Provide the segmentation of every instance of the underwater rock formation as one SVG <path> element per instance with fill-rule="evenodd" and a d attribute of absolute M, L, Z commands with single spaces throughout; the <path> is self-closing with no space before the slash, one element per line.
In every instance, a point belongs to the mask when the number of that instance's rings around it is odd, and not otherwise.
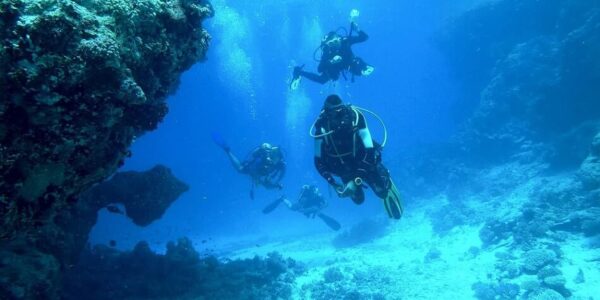
<path fill-rule="evenodd" d="M 291 295 L 291 284 L 296 276 L 303 272 L 303 268 L 291 259 L 283 259 L 278 253 L 271 253 L 267 257 L 223 262 L 214 257 L 201 258 L 194 249 L 190 240 L 183 238 L 176 243 L 170 242 L 165 255 L 154 254 L 146 242 L 140 242 L 132 252 L 122 252 L 100 245 L 85 251 L 79 264 L 70 271 L 65 282 L 65 299 L 130 299 L 134 298 L 155 299 L 288 299 Z"/>
<path fill-rule="evenodd" d="M 590 148 L 590 152 L 588 156 L 582 163 L 580 167 L 579 174 L 585 189 L 591 191 L 600 189 L 600 131 L 594 138 L 592 144 Z M 597 205 L 600 206 L 600 201 Z"/>
<path fill-rule="evenodd" d="M 61 220 L 79 212 L 72 210 L 80 193 L 113 174 L 129 154 L 128 147 L 137 136 L 155 128 L 167 112 L 165 99 L 177 86 L 180 74 L 205 56 L 210 37 L 200 23 L 212 14 L 211 6 L 201 0 L 82 1 L 0 0 L 0 88 L 0 236 L 4 250 L 10 249 L 9 243 L 29 245 L 30 250 L 21 255 L 44 262 L 51 260 L 49 249 L 68 248 L 73 246 L 68 234 L 59 229 Z M 37 283 L 14 280 L 24 284 L 21 291 L 7 291 L 5 285 L 0 285 L 0 294 L 12 297 L 35 297 L 55 298 L 54 289 L 35 288 Z M 54 271 L 47 276 L 35 279 L 41 284 L 54 281 Z M 58 258 L 59 264 L 64 268 L 69 262 Z M 28 273 L 23 267 L 23 273 L 13 278 L 21 278 Z M 10 264 L 2 268 L 16 268 L 19 264 Z"/>
<path fill-rule="evenodd" d="M 130 171 L 117 173 L 109 180 L 99 184 L 82 194 L 79 200 L 72 206 L 58 213 L 54 223 L 46 224 L 39 229 L 43 237 L 39 237 L 40 242 L 33 246 L 25 240 L 19 239 L 0 248 L 0 252 L 3 258 L 0 262 L 3 267 L 0 271 L 0 292 L 16 298 L 24 298 L 31 297 L 31 291 L 36 296 L 45 297 L 49 295 L 56 295 L 59 291 L 56 283 L 60 278 L 60 270 L 75 263 L 88 240 L 89 233 L 96 223 L 98 211 L 110 204 L 121 203 L 126 207 L 126 215 L 139 225 L 144 226 L 160 218 L 167 208 L 184 192 L 188 189 L 187 185 L 174 177 L 168 168 L 159 165 L 147 171 L 143 172 Z"/>
<path fill-rule="evenodd" d="M 439 37 L 438 42 L 453 70 L 464 85 L 464 92 L 470 100 L 466 114 L 471 116 L 458 142 L 466 152 L 465 159 L 490 164 L 517 158 L 527 160 L 542 156 L 556 168 L 576 168 L 587 154 L 584 149 L 597 131 L 600 114 L 600 91 L 596 87 L 600 79 L 600 58 L 592 53 L 600 52 L 600 4 L 593 2 L 538 1 L 503 0 L 494 1 L 468 12 L 450 23 Z M 514 17 L 505 19 L 506 14 Z"/>
<path fill-rule="evenodd" d="M 171 204 L 184 192 L 188 190 L 188 186 L 173 175 L 169 169 L 160 164 L 149 170 L 142 172 L 130 171 L 117 173 L 108 180 L 97 185 L 82 194 L 75 205 L 61 214 L 56 231 L 62 234 L 61 238 L 72 242 L 68 247 L 63 247 L 66 243 L 63 239 L 63 246 L 54 248 L 47 247 L 48 251 L 59 257 L 61 262 L 74 263 L 79 254 L 83 249 L 88 239 L 88 235 L 97 220 L 97 212 L 111 204 L 119 203 L 124 205 L 126 216 L 139 226 L 145 226 L 160 218 Z"/>
<path fill-rule="evenodd" d="M 181 194 L 190 188 L 171 174 L 171 170 L 162 165 L 158 165 L 153 168 L 145 172 L 130 171 L 117 173 L 108 180 L 95 186 L 81 195 L 82 202 L 90 206 L 95 211 L 110 204 L 117 203 L 122 203 L 125 207 L 125 213 L 137 226 L 144 226 L 148 225 L 152 222 L 159 219 L 166 210 Z"/>

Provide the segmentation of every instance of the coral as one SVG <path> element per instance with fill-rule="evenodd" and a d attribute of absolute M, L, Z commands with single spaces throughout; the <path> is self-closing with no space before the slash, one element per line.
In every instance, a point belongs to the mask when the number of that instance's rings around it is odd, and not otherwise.
<path fill-rule="evenodd" d="M 378 220 L 368 219 L 360 222 L 356 224 L 349 229 L 337 235 L 332 242 L 335 248 L 342 248 L 351 247 L 360 244 L 369 242 L 386 234 L 387 230 L 387 222 L 384 220 Z"/>
<path fill-rule="evenodd" d="M 477 221 L 477 217 L 475 212 L 464 205 L 460 202 L 454 202 L 440 207 L 430 212 L 430 219 L 435 232 L 440 235 L 445 235 L 452 229 L 457 226 L 471 224 Z"/>
<path fill-rule="evenodd" d="M 520 288 L 518 285 L 509 283 L 497 283 L 497 284 L 477 282 L 472 285 L 471 287 L 475 294 L 475 297 L 480 300 L 485 300 L 504 299 L 502 300 L 516 299 L 519 294 Z"/>
<path fill-rule="evenodd" d="M 264 299 L 288 299 L 291 295 L 291 283 L 297 274 L 298 266 L 293 260 L 285 259 L 275 253 L 271 253 L 267 257 L 223 262 L 214 257 L 200 258 L 188 239 L 183 238 L 176 243 L 169 242 L 165 256 L 153 253 L 145 242 L 141 242 L 130 252 L 119 252 L 105 246 L 97 246 L 84 252 L 81 261 L 67 276 L 64 299 L 127 299 L 143 297 L 145 299 Z"/>
<path fill-rule="evenodd" d="M 556 263 L 557 259 L 557 255 L 554 251 L 547 249 L 536 249 L 525 252 L 522 257 L 522 269 L 524 273 L 531 274 L 536 274 L 544 267 L 548 265 Z"/>
<path fill-rule="evenodd" d="M 588 156 L 582 163 L 579 170 L 579 176 L 584 186 L 588 191 L 596 189 L 600 189 L 600 132 L 594 138 L 591 147 L 590 152 Z"/>
<path fill-rule="evenodd" d="M 80 213 L 74 208 L 79 194 L 113 174 L 129 154 L 128 147 L 135 138 L 156 127 L 167 112 L 166 98 L 177 86 L 180 74 L 204 57 L 210 38 L 200 23 L 212 14 L 211 6 L 201 0 L 82 1 L 0 0 L 0 85 L 3 89 L 0 98 L 0 239 L 8 241 L 0 246 L 6 249 L 13 241 L 26 240 L 31 247 L 45 254 L 57 255 L 52 251 L 75 252 L 79 249 L 73 246 L 73 239 L 85 239 L 81 232 L 69 233 L 62 230 L 61 223 Z M 63 268 L 71 264 L 70 255 L 58 255 L 57 260 Z M 12 264 L 6 268 L 20 268 L 26 274 L 25 268 Z M 38 297 L 53 298 L 53 291 Z M 33 291 L 25 290 L 22 295 L 30 295 Z"/>
<path fill-rule="evenodd" d="M 324 274 L 324 279 L 315 283 L 304 285 L 302 289 L 303 298 L 321 300 L 330 299 L 365 300 L 370 299 L 375 300 L 386 299 L 385 295 L 378 293 L 373 293 L 372 290 L 377 290 L 386 291 L 385 287 L 392 283 L 391 278 L 384 275 L 386 273 L 379 270 L 375 270 L 357 271 L 353 274 L 342 274 L 340 270 L 336 268 L 329 268 Z"/>
<path fill-rule="evenodd" d="M 531 300 L 564 300 L 565 298 L 559 293 L 551 289 L 540 289 L 528 294 L 528 295 L 526 299 Z"/>
<path fill-rule="evenodd" d="M 39 299 L 47 297 L 58 297 L 58 288 L 55 284 L 59 278 L 59 263 L 53 255 L 46 254 L 31 248 L 25 241 L 18 241 L 10 244 L 8 247 L 0 247 L 0 298 L 5 299 Z M 15 268 L 11 266 L 19 266 L 19 268 Z"/>
<path fill-rule="evenodd" d="M 441 252 L 439 249 L 435 248 L 431 248 L 427 253 L 424 258 L 424 262 L 426 263 L 430 263 L 434 261 L 439 260 L 441 257 Z"/>
<path fill-rule="evenodd" d="M 342 272 L 337 268 L 332 267 L 326 270 L 323 275 L 323 278 L 326 283 L 331 283 L 343 280 L 344 276 Z"/>
<path fill-rule="evenodd" d="M 586 153 L 582 150 L 593 136 L 595 124 L 600 117 L 600 103 L 592 101 L 600 96 L 598 89 L 591 88 L 600 78 L 599 60 L 593 54 L 600 50 L 600 5 L 594 2 L 578 3 L 553 0 L 542 2 L 534 0 L 503 0 L 488 2 L 450 21 L 438 35 L 437 42 L 463 88 L 462 111 L 474 111 L 461 134 L 457 137 L 456 146 L 462 153 L 463 162 L 487 165 L 514 160 L 544 160 L 557 170 L 575 168 L 585 157 Z M 513 16 L 508 20 L 504 19 L 506 15 Z"/>

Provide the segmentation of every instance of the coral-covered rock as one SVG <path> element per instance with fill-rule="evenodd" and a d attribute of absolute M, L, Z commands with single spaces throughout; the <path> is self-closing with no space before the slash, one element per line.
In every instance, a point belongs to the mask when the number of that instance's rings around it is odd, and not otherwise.
<path fill-rule="evenodd" d="M 137 136 L 155 128 L 167 112 L 166 97 L 175 90 L 182 72 L 204 57 L 210 38 L 200 23 L 212 14 L 211 6 L 201 0 L 82 1 L 0 0 L 0 104 L 0 236 L 2 249 L 14 241 L 26 239 L 30 247 L 51 255 L 57 249 L 66 252 L 79 250 L 74 240 L 86 239 L 81 232 L 69 233 L 62 230 L 62 224 L 85 213 L 74 209 L 79 194 L 113 174 L 129 154 L 128 147 Z M 72 255 L 61 255 L 55 258 L 64 268 L 71 263 L 64 259 Z M 6 266 L 29 272 L 17 264 Z M 52 297 L 50 293 L 38 295 L 43 298 Z M 34 291 L 26 290 L 22 295 L 29 295 Z"/>
<path fill-rule="evenodd" d="M 578 2 L 522 0 L 501 0 L 488 2 L 462 15 L 449 23 L 439 35 L 438 43 L 455 73 L 464 87 L 464 98 L 469 99 L 468 103 L 461 103 L 462 111 L 475 111 L 459 136 L 457 142 L 465 153 L 463 159 L 489 165 L 501 161 L 543 159 L 557 169 L 574 168 L 586 157 L 584 148 L 594 133 L 594 125 L 600 117 L 600 92 L 593 83 L 600 81 L 600 61 L 595 53 L 600 52 L 600 4 L 593 2 Z"/>
<path fill-rule="evenodd" d="M 531 274 L 536 274 L 544 267 L 557 262 L 557 256 L 555 252 L 551 250 L 547 249 L 536 249 L 525 252 L 522 257 L 522 268 L 524 273 Z"/>
<path fill-rule="evenodd" d="M 291 283 L 297 274 L 297 264 L 292 260 L 283 258 L 274 252 L 266 257 L 222 262 L 214 257 L 200 258 L 189 240 L 184 238 L 175 243 L 169 243 L 166 255 L 153 254 L 146 242 L 140 242 L 132 252 L 119 252 L 105 246 L 97 246 L 84 252 L 81 261 L 66 277 L 65 299 L 127 299 L 143 297 L 145 299 L 289 299 L 291 295 Z"/>
<path fill-rule="evenodd" d="M 9 247 L 0 247 L 0 298 L 5 299 L 42 299 L 48 297 L 58 297 L 59 288 L 56 283 L 60 277 L 60 264 L 54 256 L 41 252 L 33 248 L 29 247 L 25 241 L 10 243 Z"/>
<path fill-rule="evenodd" d="M 591 190 L 600 189 L 600 132 L 594 138 L 592 144 L 590 148 L 590 152 L 588 156 L 582 163 L 580 167 L 579 174 L 582 181 L 586 189 L 587 190 Z"/>
<path fill-rule="evenodd" d="M 551 289 L 541 289 L 534 291 L 529 294 L 528 295 L 526 299 L 531 300 L 564 300 L 565 298 L 559 293 Z"/>
<path fill-rule="evenodd" d="M 128 217 L 132 219 L 134 223 L 140 226 L 144 226 L 148 225 L 155 220 L 159 219 L 169 206 L 184 192 L 188 190 L 188 186 L 173 176 L 170 170 L 163 166 L 159 165 L 145 172 L 140 172 L 130 171 L 117 173 L 109 180 L 95 186 L 81 195 L 81 200 L 94 206 L 96 210 L 113 203 L 122 203 L 125 207 L 125 212 Z"/>
<path fill-rule="evenodd" d="M 63 207 L 76 198 L 78 194 L 112 174 L 128 154 L 128 147 L 135 137 L 155 128 L 167 111 L 165 98 L 176 86 L 181 73 L 203 57 L 208 45 L 209 36 L 200 26 L 201 21 L 213 13 L 207 4 L 195 1 L 86 1 L 81 4 L 73 1 L 37 1 L 5 0 L 0 3 L 0 18 L 4 22 L 0 35 L 3 42 L 1 82 L 3 87 L 0 110 L 1 135 L 0 188 L 4 202 L 0 207 L 3 223 L 0 230 L 0 236 L 12 235 L 17 231 L 31 229 L 30 224 L 50 221 L 56 207 Z"/>

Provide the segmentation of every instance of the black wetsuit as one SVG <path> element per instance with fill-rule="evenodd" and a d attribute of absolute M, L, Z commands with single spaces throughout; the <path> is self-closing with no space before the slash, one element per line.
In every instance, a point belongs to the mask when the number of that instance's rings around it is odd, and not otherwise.
<path fill-rule="evenodd" d="M 303 71 L 300 72 L 301 75 L 313 81 L 323 84 L 330 80 L 335 81 L 339 79 L 340 74 L 344 74 L 345 71 L 349 71 L 353 76 L 362 76 L 362 71 L 366 69 L 368 65 L 360 58 L 355 56 L 351 47 L 354 44 L 363 42 L 368 39 L 368 35 L 363 31 L 358 31 L 358 36 L 353 36 L 341 37 L 341 43 L 339 49 L 334 49 L 325 45 L 323 46 L 321 59 L 317 69 L 319 74 Z M 341 62 L 333 63 L 331 61 L 336 55 L 342 58 Z"/>
<path fill-rule="evenodd" d="M 305 216 L 309 217 L 314 218 L 315 215 L 327 205 L 326 201 L 314 186 L 311 186 L 303 189 L 299 198 L 297 202 L 291 205 L 290 209 L 303 213 Z"/>
<path fill-rule="evenodd" d="M 384 198 L 391 184 L 389 171 L 381 162 L 381 146 L 373 141 L 373 148 L 366 148 L 357 131 L 366 128 L 366 123 L 363 115 L 349 105 L 343 105 L 342 107 L 331 112 L 323 112 L 315 124 L 316 135 L 325 134 L 317 138 L 322 140 L 320 146 L 320 156 L 315 156 L 315 166 L 319 173 L 331 184 L 337 185 L 332 175 L 339 176 L 345 184 L 359 177 L 370 186 L 378 197 Z M 364 196 L 352 197 L 358 205 L 364 201 Z M 329 134 L 323 133 L 332 132 Z"/>
<path fill-rule="evenodd" d="M 241 165 L 240 172 L 249 175 L 258 183 L 268 188 L 281 188 L 281 184 L 279 183 L 284 176 L 286 168 L 281 151 L 278 149 L 271 149 L 269 150 L 259 147 L 252 152 L 249 156 Z"/>

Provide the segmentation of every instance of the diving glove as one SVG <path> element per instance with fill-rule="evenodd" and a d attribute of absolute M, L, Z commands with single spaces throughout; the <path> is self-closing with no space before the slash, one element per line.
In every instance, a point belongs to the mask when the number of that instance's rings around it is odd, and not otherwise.
<path fill-rule="evenodd" d="M 360 72 L 364 76 L 368 76 L 372 74 L 374 70 L 374 67 L 370 66 L 368 66 Z"/>
<path fill-rule="evenodd" d="M 300 66 L 298 66 L 294 67 L 292 79 L 290 86 L 290 87 L 292 90 L 296 90 L 299 86 L 301 79 L 301 73 L 304 67 L 304 65 Z"/>

